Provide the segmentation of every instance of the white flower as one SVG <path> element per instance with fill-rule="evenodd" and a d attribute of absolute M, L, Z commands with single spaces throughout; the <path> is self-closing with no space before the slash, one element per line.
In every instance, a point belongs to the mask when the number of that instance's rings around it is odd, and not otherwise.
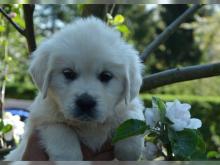
<path fill-rule="evenodd" d="M 146 108 L 144 113 L 146 122 L 147 126 L 148 125 L 152 128 L 153 126 L 154 128 L 156 124 L 160 119 L 159 113 L 157 109 L 157 108 Z"/>
<path fill-rule="evenodd" d="M 189 110 L 191 107 L 191 105 L 183 103 L 182 105 L 180 102 L 181 101 L 176 100 L 173 102 L 167 102 L 166 105 L 166 116 L 173 124 L 172 126 L 175 131 L 181 131 L 185 128 L 194 129 L 200 128 L 202 125 L 201 121 L 199 119 L 191 118 L 191 116 Z"/>
<path fill-rule="evenodd" d="M 4 120 L 3 120 L 5 125 L 7 124 L 11 124 L 12 126 L 12 130 L 4 134 L 4 137 L 6 141 L 9 141 L 13 139 L 14 138 L 18 141 L 19 141 L 21 136 L 24 132 L 24 121 L 23 123 L 20 119 L 20 116 L 16 115 L 13 116 L 10 112 L 6 112 L 4 115 Z"/>
<path fill-rule="evenodd" d="M 156 158 L 158 155 L 158 151 L 159 153 L 158 147 L 154 144 L 150 142 L 147 142 L 145 147 L 144 148 L 143 153 L 143 157 L 148 160 L 152 160 Z"/>

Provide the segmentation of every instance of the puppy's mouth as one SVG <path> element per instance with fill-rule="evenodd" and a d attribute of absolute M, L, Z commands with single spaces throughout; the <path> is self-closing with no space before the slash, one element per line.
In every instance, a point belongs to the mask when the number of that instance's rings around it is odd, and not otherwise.
<path fill-rule="evenodd" d="M 87 112 L 79 110 L 75 110 L 75 113 L 73 114 L 73 118 L 77 119 L 76 120 L 88 122 L 89 121 L 96 121 L 97 119 L 97 111 L 94 109 L 90 111 L 85 111 Z"/>
<path fill-rule="evenodd" d="M 88 121 L 92 121 L 96 120 L 92 117 L 87 115 L 81 115 L 76 117 L 74 117 L 78 120 L 88 122 Z"/>

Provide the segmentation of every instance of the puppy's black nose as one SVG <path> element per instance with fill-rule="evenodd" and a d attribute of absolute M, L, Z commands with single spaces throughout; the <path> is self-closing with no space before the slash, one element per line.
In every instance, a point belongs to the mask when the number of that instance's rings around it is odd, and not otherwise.
<path fill-rule="evenodd" d="M 76 100 L 75 102 L 78 108 L 80 108 L 80 110 L 84 111 L 88 111 L 93 109 L 96 105 L 96 102 L 93 98 L 93 97 L 85 93 L 85 94 L 80 95 Z"/>

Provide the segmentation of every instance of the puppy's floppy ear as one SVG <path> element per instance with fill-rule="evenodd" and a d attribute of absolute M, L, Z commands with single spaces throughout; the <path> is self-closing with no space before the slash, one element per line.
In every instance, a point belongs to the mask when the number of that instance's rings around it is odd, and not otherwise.
<path fill-rule="evenodd" d="M 140 88 L 142 83 L 142 70 L 143 66 L 140 61 L 139 57 L 138 56 L 132 59 L 131 58 L 130 64 L 131 65 L 127 66 L 127 71 L 125 81 L 125 103 L 127 104 L 135 98 L 139 93 Z"/>
<path fill-rule="evenodd" d="M 49 53 L 48 52 L 44 52 L 40 50 L 36 50 L 31 56 L 32 56 L 32 60 L 29 68 L 29 72 L 31 75 L 34 82 L 40 91 L 42 92 L 43 98 L 46 98 L 47 94 L 48 87 L 51 77 L 52 70 L 51 67 L 51 62 L 49 57 Z"/>

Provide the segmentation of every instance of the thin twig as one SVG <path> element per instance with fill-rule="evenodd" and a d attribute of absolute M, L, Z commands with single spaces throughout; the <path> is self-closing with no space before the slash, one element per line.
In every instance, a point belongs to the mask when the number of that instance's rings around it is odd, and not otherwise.
<path fill-rule="evenodd" d="M 116 4 L 112 4 L 112 5 L 111 9 L 109 13 L 111 14 L 109 15 L 113 15 L 114 10 L 116 6 Z"/>
<path fill-rule="evenodd" d="M 6 87 L 7 77 L 8 73 L 9 65 L 7 61 L 8 55 L 8 42 L 5 42 L 4 49 L 4 57 L 3 61 L 4 65 L 3 76 L 3 80 L 1 88 L 1 105 L 0 118 L 3 119 L 4 117 L 4 112 L 5 106 L 4 108 L 5 104 L 5 93 Z M 7 25 L 6 35 L 8 38 L 8 27 Z"/>
<path fill-rule="evenodd" d="M 4 10 L 0 7 L 0 13 L 2 13 L 2 14 L 12 25 L 21 35 L 25 36 L 25 30 L 23 29 L 12 20 Z"/>
<path fill-rule="evenodd" d="M 172 84 L 178 82 L 180 82 L 192 80 L 203 78 L 211 77 L 220 75 L 220 63 L 213 63 L 215 64 L 210 64 L 200 65 L 190 66 L 181 68 L 177 68 L 164 71 L 154 74 L 145 77 L 143 81 L 143 85 L 142 86 L 141 91 L 145 91 L 157 88 L 165 85 Z"/>
<path fill-rule="evenodd" d="M 141 56 L 141 58 L 143 61 L 147 61 L 146 60 L 151 53 L 157 48 L 158 48 L 159 45 L 165 41 L 176 31 L 180 24 L 184 22 L 187 18 L 196 12 L 202 5 L 198 4 L 195 4 L 194 6 L 188 9 L 182 14 L 174 21 L 160 34 L 159 35 L 156 39 L 149 44 L 143 52 Z"/>

